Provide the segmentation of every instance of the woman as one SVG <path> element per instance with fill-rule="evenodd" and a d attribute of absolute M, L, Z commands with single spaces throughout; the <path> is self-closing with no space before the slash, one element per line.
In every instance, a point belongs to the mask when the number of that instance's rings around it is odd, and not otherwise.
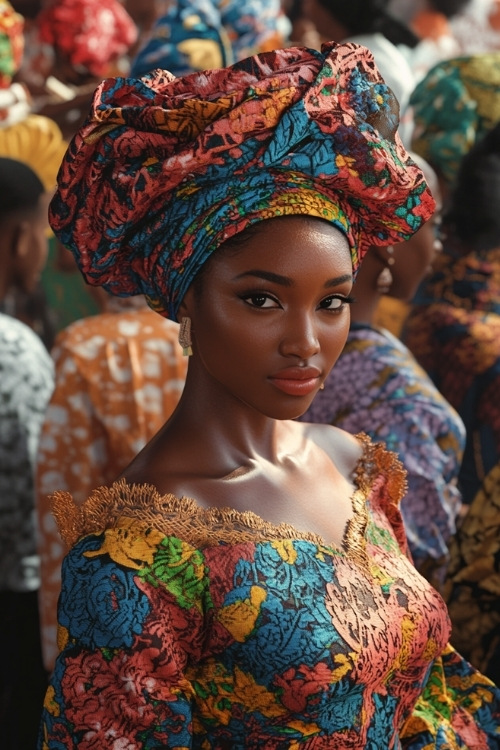
<path fill-rule="evenodd" d="M 408 489 L 401 506 L 410 548 L 415 565 L 435 586 L 440 587 L 449 557 L 448 542 L 456 530 L 456 521 L 462 504 L 457 480 L 465 444 L 465 428 L 459 416 L 439 392 L 427 374 L 400 340 L 375 322 L 380 303 L 385 297 L 406 302 L 412 299 L 420 281 L 429 271 L 441 246 L 436 230 L 440 220 L 439 208 L 434 217 L 423 225 L 409 241 L 386 248 L 372 247 L 363 260 L 353 290 L 355 301 L 351 308 L 351 325 L 346 345 L 334 369 L 325 382 L 325 389 L 319 393 L 301 420 L 337 425 L 355 435 L 363 430 L 373 439 L 383 442 L 388 449 L 397 452 L 407 472 Z M 438 179 L 431 167 L 418 157 L 414 157 L 421 167 L 434 196 L 439 199 Z"/>
<path fill-rule="evenodd" d="M 88 123 L 70 146 L 51 211 L 52 223 L 61 241 L 73 251 L 87 279 L 118 294 L 145 293 L 156 310 L 181 323 L 180 339 L 190 358 L 185 388 L 173 416 L 112 486 L 95 492 L 79 510 L 63 492 L 54 503 L 70 550 L 65 562 L 59 612 L 61 650 L 46 701 L 40 747 L 155 747 L 244 748 L 419 747 L 449 743 L 487 748 L 498 743 L 498 690 L 445 646 L 450 627 L 440 598 L 410 564 L 397 505 L 405 482 L 395 456 L 335 428 L 293 421 L 309 406 L 342 348 L 348 331 L 351 281 L 367 246 L 409 236 L 430 214 L 434 205 L 419 169 L 409 161 L 398 137 L 393 94 L 382 82 L 367 49 L 331 43 L 318 51 L 293 48 L 256 56 L 228 68 L 175 79 L 162 70 L 138 80 L 107 80 L 99 87 Z M 464 679 L 474 707 L 470 713 L 458 704 Z M 455 695 L 443 695 L 439 684 L 453 673 Z M 440 701 L 447 701 L 447 718 L 437 718 Z"/>
<path fill-rule="evenodd" d="M 445 221 L 447 236 L 443 252 L 436 263 L 433 274 L 421 286 L 403 332 L 406 342 L 441 392 L 459 413 L 465 424 L 467 435 L 464 457 L 459 474 L 459 484 L 464 501 L 470 508 L 453 545 L 447 593 L 454 629 L 454 640 L 466 654 L 491 675 L 498 675 L 500 667 L 500 621 L 498 560 L 499 550 L 500 494 L 498 489 L 500 473 L 500 270 L 500 125 L 497 125 L 469 151 L 462 161 Z"/>

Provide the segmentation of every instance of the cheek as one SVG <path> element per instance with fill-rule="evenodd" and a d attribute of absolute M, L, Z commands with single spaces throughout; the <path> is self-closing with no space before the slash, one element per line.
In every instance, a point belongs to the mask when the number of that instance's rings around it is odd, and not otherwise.
<path fill-rule="evenodd" d="M 321 347 L 324 358 L 329 361 L 325 364 L 331 368 L 335 363 L 339 357 L 346 343 L 349 331 L 350 323 L 350 309 L 348 308 L 339 316 L 338 323 L 335 327 L 331 326 L 322 338 Z"/>

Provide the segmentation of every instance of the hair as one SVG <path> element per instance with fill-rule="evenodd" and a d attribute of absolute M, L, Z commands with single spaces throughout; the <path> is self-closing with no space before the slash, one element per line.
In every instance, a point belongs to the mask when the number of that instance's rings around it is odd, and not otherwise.
<path fill-rule="evenodd" d="M 453 226 L 457 237 L 474 251 L 486 251 L 500 246 L 500 122 L 479 140 L 463 158 L 459 169 L 456 183 L 451 196 L 450 205 L 445 217 L 446 222 Z"/>
<path fill-rule="evenodd" d="M 431 4 L 434 10 L 442 14 L 448 18 L 451 18 L 456 15 L 464 8 L 469 4 L 471 0 L 431 0 Z"/>
<path fill-rule="evenodd" d="M 44 185 L 33 169 L 23 162 L 5 157 L 0 157 L 0 193 L 2 197 L 0 203 L 0 221 L 8 218 L 13 212 L 31 212 L 37 209 L 41 197 L 45 191 Z"/>
<path fill-rule="evenodd" d="M 403 22 L 392 15 L 388 9 L 388 0 L 318 0 L 319 4 L 344 26 L 346 27 L 350 35 L 355 35 L 379 32 L 395 45 L 403 44 L 411 48 L 415 47 L 420 41 L 419 37 Z"/>

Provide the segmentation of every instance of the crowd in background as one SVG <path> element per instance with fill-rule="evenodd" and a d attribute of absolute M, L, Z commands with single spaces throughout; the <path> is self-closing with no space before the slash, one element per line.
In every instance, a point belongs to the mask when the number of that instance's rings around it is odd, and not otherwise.
<path fill-rule="evenodd" d="M 0 702 L 0 734 L 5 750 L 34 748 L 40 707 L 57 651 L 56 612 L 63 549 L 50 510 L 51 493 L 67 489 L 80 504 L 94 487 L 112 482 L 160 427 L 178 402 L 186 371 L 176 325 L 151 311 L 142 297 L 120 300 L 91 293 L 78 273 L 71 254 L 51 236 L 45 216 L 63 156 L 72 137 L 85 119 L 96 85 L 107 76 L 140 77 L 159 67 L 178 75 L 226 66 L 257 52 L 295 46 L 320 47 L 324 41 L 352 41 L 369 48 L 400 104 L 400 138 L 421 162 L 439 206 L 414 250 L 393 246 L 368 253 L 359 276 L 371 309 L 353 308 L 351 332 L 341 362 L 304 419 L 333 423 L 355 433 L 362 430 L 398 453 L 408 473 L 408 493 L 402 508 L 415 565 L 446 597 L 454 627 L 452 642 L 479 669 L 500 683 L 500 4 L 499 0 L 179 0 L 0 0 L 0 485 L 0 641 L 3 654 Z"/>

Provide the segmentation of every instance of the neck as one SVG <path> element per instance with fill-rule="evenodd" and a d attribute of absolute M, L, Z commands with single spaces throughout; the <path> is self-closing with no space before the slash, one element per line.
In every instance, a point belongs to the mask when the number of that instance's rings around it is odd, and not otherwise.
<path fill-rule="evenodd" d="M 232 394 L 218 382 L 206 376 L 200 377 L 196 361 L 192 360 L 189 364 L 188 372 L 182 396 L 174 413 L 165 426 L 163 433 L 164 438 L 174 440 L 179 445 L 189 446 L 190 455 L 199 455 L 210 470 L 223 475 L 229 466 L 231 470 L 236 466 L 243 464 L 250 459 L 263 458 L 272 462 L 279 454 L 280 437 L 286 420 L 282 421 L 264 415 Z"/>

